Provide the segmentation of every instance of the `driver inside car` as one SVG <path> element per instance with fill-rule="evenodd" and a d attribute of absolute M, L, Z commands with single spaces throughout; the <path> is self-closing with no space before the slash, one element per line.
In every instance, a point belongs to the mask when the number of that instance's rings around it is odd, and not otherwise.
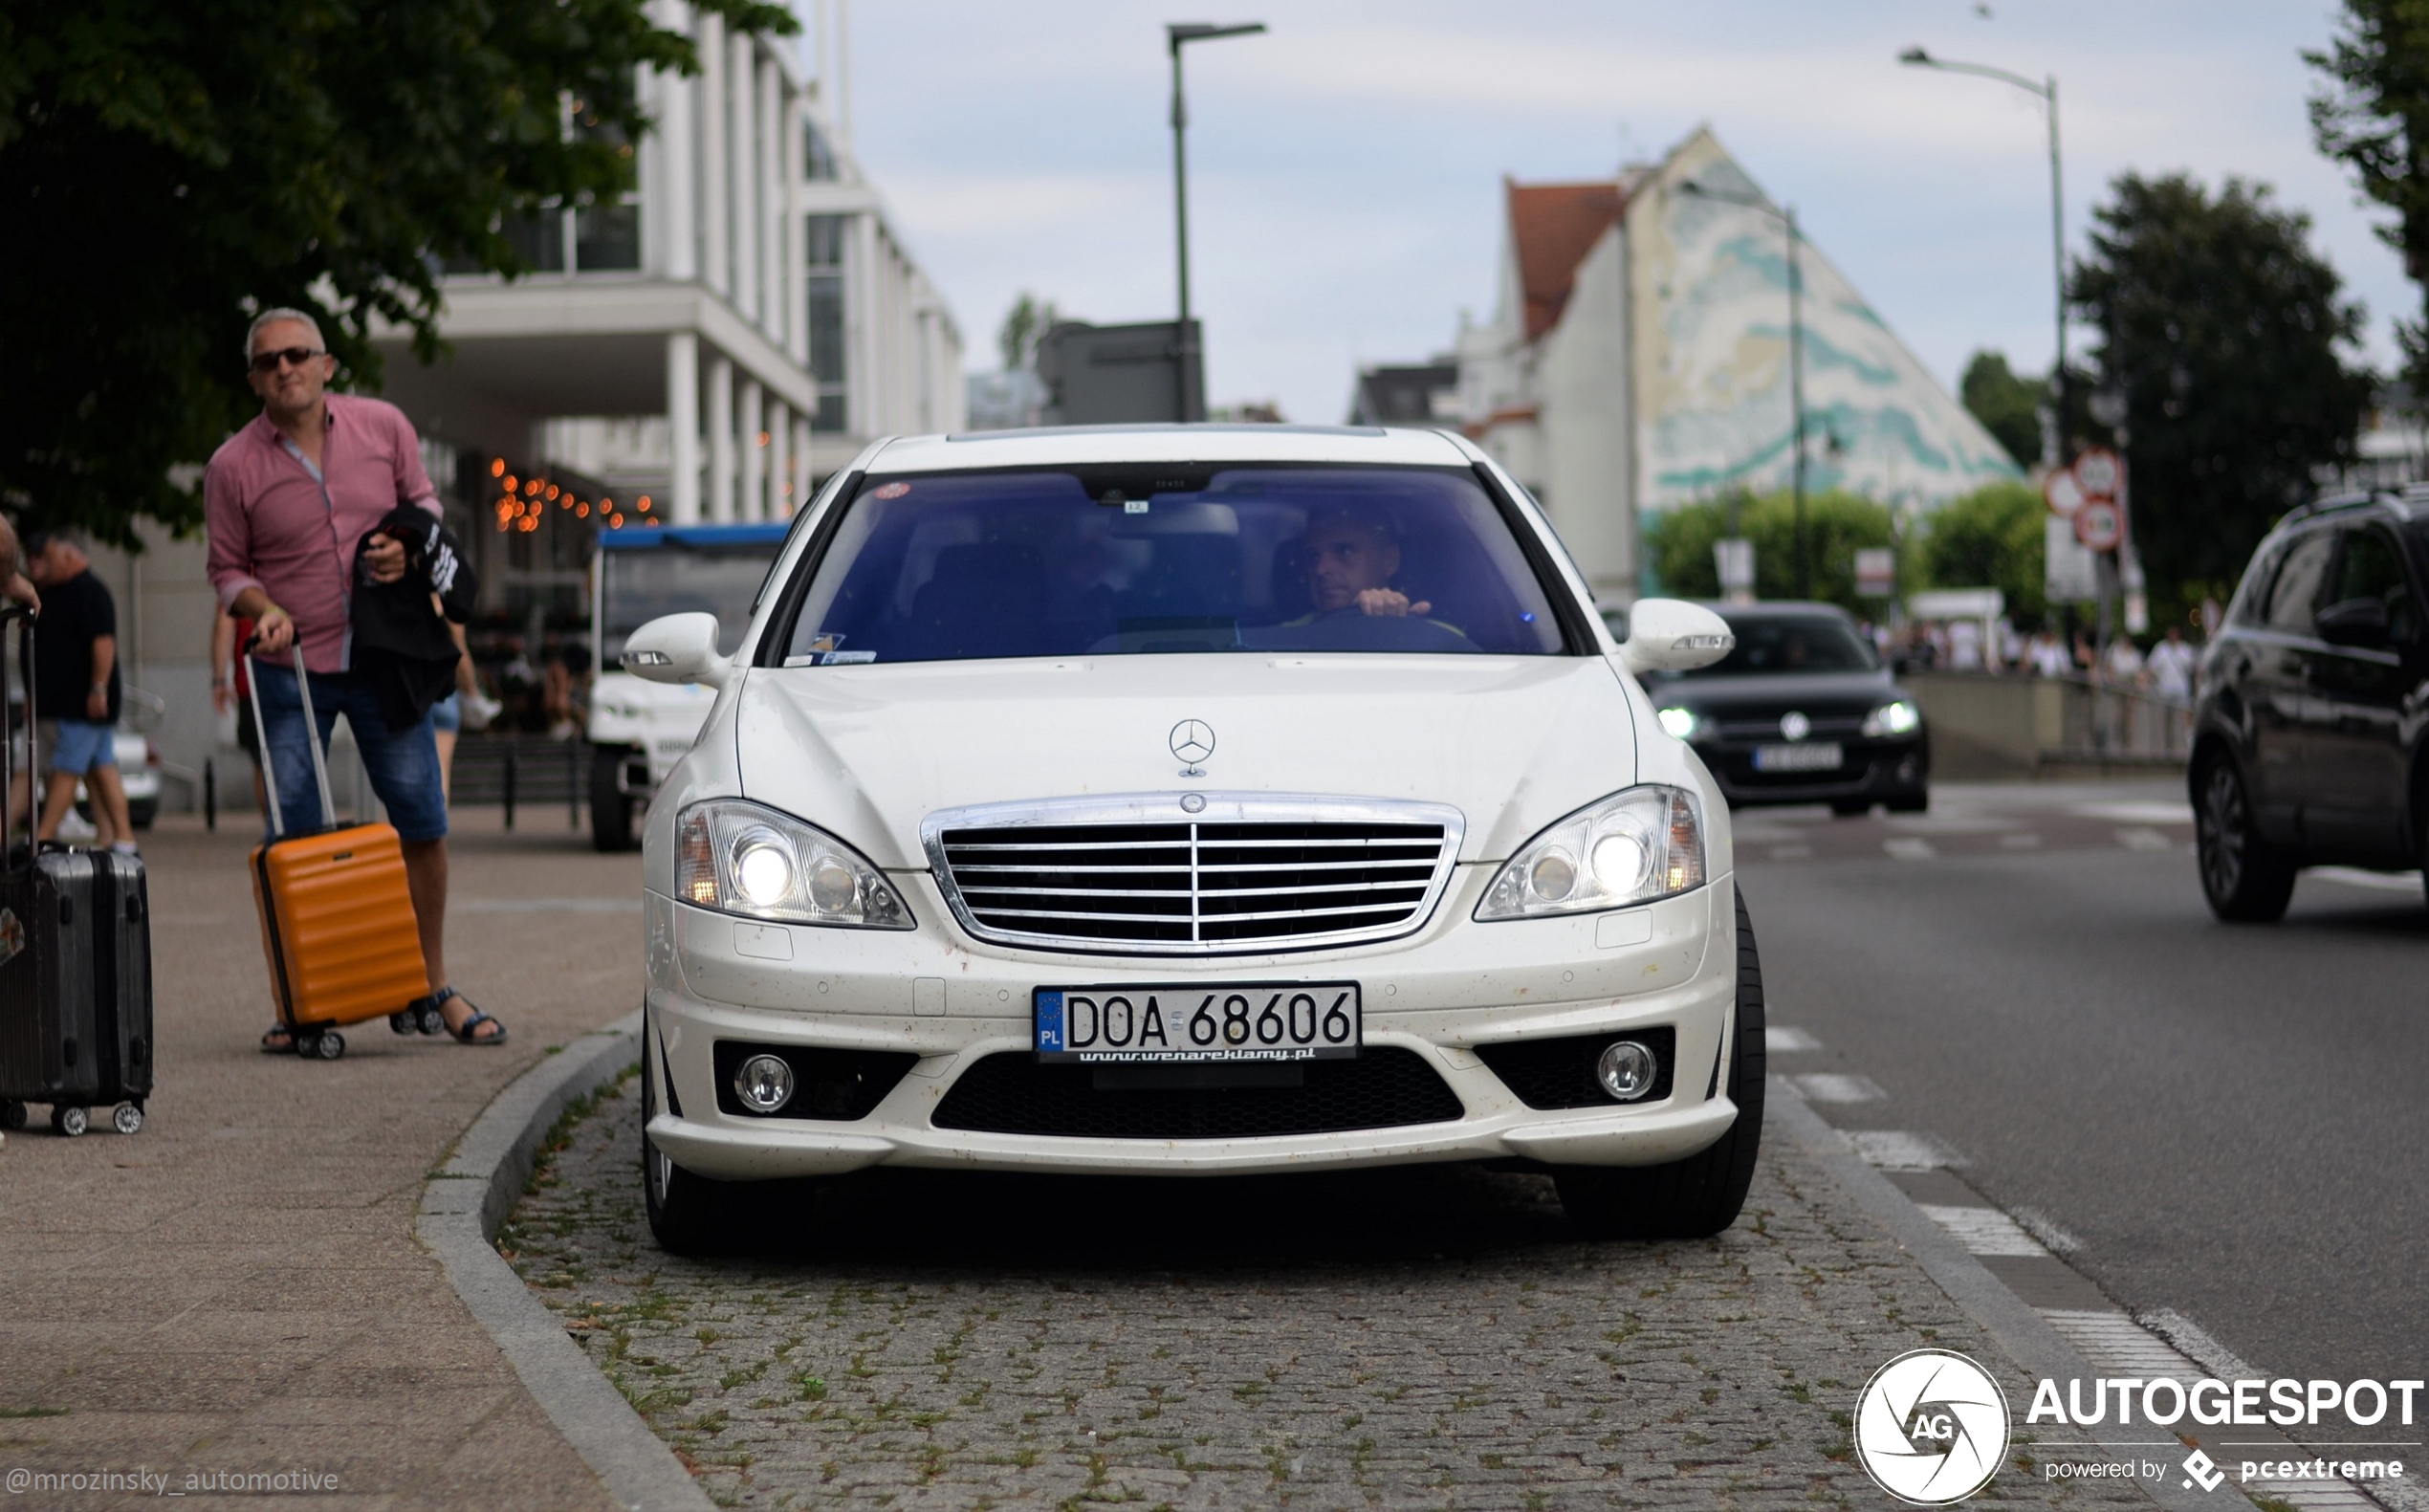
<path fill-rule="evenodd" d="M 1408 595 L 1391 585 L 1402 565 L 1402 554 L 1390 521 L 1380 515 L 1343 510 L 1318 515 L 1309 525 L 1303 538 L 1307 556 L 1313 618 L 1352 610 L 1373 617 L 1427 616 L 1433 607 L 1429 602 L 1411 602 Z"/>

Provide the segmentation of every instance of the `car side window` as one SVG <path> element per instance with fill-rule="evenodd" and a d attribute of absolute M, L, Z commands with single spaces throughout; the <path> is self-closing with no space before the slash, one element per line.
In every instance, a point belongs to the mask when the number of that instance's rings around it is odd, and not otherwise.
<path fill-rule="evenodd" d="M 2391 642 L 2407 643 L 2414 638 L 2418 621 L 2411 591 L 2396 541 L 2381 529 L 2365 526 L 2346 530 L 2333 590 L 2327 598 L 2329 604 L 2370 600 L 2385 605 Z"/>
<path fill-rule="evenodd" d="M 2297 540 L 2287 552 L 2276 575 L 2263 619 L 2268 628 L 2289 634 L 2309 636 L 2315 632 L 2315 616 L 2334 556 L 2335 535 L 2323 529 Z"/>

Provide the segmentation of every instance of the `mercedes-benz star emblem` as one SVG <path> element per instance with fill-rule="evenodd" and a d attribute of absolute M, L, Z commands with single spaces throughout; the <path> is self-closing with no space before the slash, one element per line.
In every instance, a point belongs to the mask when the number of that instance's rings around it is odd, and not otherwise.
<path fill-rule="evenodd" d="M 1170 750 L 1184 763 L 1185 769 L 1195 769 L 1214 753 L 1216 744 L 1214 733 L 1209 725 L 1198 719 L 1186 719 L 1173 726 L 1170 737 Z M 1193 770 L 1185 770 L 1184 775 L 1199 775 Z"/>
<path fill-rule="evenodd" d="M 1183 795 L 1179 800 L 1180 806 L 1185 812 L 1194 815 L 1203 812 L 1206 807 L 1207 801 L 1203 795 L 1193 792 Z"/>
<path fill-rule="evenodd" d="M 1792 742 L 1805 739 L 1811 733 L 1811 722 L 1804 712 L 1792 711 L 1783 715 L 1780 722 L 1780 732 L 1785 739 Z"/>

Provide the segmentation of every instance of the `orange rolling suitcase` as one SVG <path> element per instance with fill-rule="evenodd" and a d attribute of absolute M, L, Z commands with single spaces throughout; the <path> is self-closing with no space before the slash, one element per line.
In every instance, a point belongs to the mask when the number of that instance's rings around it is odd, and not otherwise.
<path fill-rule="evenodd" d="M 264 784 L 274 838 L 252 851 L 251 867 L 268 963 L 281 1021 L 289 1028 L 296 1054 L 334 1061 L 346 1047 L 339 1027 L 410 1012 L 430 992 L 398 832 L 385 822 L 334 828 L 334 803 L 299 644 L 295 667 L 324 825 L 311 834 L 290 835 L 283 822 L 255 676 L 249 679 L 252 708 L 268 778 Z"/>

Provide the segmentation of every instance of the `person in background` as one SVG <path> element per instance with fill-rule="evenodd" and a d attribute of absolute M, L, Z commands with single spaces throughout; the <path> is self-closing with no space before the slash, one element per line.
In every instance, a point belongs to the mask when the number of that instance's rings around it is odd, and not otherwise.
<path fill-rule="evenodd" d="M 118 665 L 114 598 L 90 568 L 89 541 L 78 529 L 62 527 L 33 533 L 25 543 L 33 581 L 49 594 L 35 638 L 35 718 L 54 725 L 46 740 L 51 777 L 35 836 L 41 842 L 55 838 L 81 781 L 88 788 L 99 843 L 131 854 L 137 848 L 115 752 L 115 727 L 120 712 L 121 681 Z"/>
<path fill-rule="evenodd" d="M 2145 663 L 2142 653 L 2130 636 L 2120 634 L 2112 639 L 2106 654 L 2103 671 L 2106 681 L 2112 686 L 2124 688 L 2140 687 L 2145 680 Z"/>
<path fill-rule="evenodd" d="M 2177 703 L 2189 703 L 2192 697 L 2194 673 L 2199 662 L 2199 652 L 2185 641 L 2181 626 L 2171 625 L 2160 643 L 2153 647 L 2146 660 L 2153 689 L 2162 698 Z"/>
<path fill-rule="evenodd" d="M 2072 662 L 2064 644 L 2054 630 L 2045 625 L 2028 642 L 2024 654 L 2024 669 L 2033 675 L 2045 677 L 2065 677 L 2073 669 Z"/>
<path fill-rule="evenodd" d="M 250 756 L 252 766 L 252 789 L 255 808 L 266 812 L 260 748 L 249 698 L 248 659 L 243 651 L 253 634 L 254 621 L 240 619 L 215 609 L 211 637 L 212 702 L 215 714 L 224 717 L 232 713 L 236 744 Z"/>
<path fill-rule="evenodd" d="M 16 531 L 7 515 L 0 515 L 0 593 L 37 613 L 41 605 L 38 589 L 25 575 Z M 31 812 L 31 742 L 17 746 L 12 754 L 13 786 L 6 800 L 9 804 L 9 824 L 12 830 L 23 823 Z M 15 743 L 20 737 L 12 724 L 0 734 Z M 0 700 L 0 707 L 6 707 L 6 700 Z"/>
<path fill-rule="evenodd" d="M 463 624 L 449 623 L 459 652 L 455 690 L 431 709 L 443 792 L 451 796 L 451 761 L 461 730 L 468 729 L 477 732 L 486 728 L 500 710 L 500 705 L 485 696 L 480 688 Z"/>

